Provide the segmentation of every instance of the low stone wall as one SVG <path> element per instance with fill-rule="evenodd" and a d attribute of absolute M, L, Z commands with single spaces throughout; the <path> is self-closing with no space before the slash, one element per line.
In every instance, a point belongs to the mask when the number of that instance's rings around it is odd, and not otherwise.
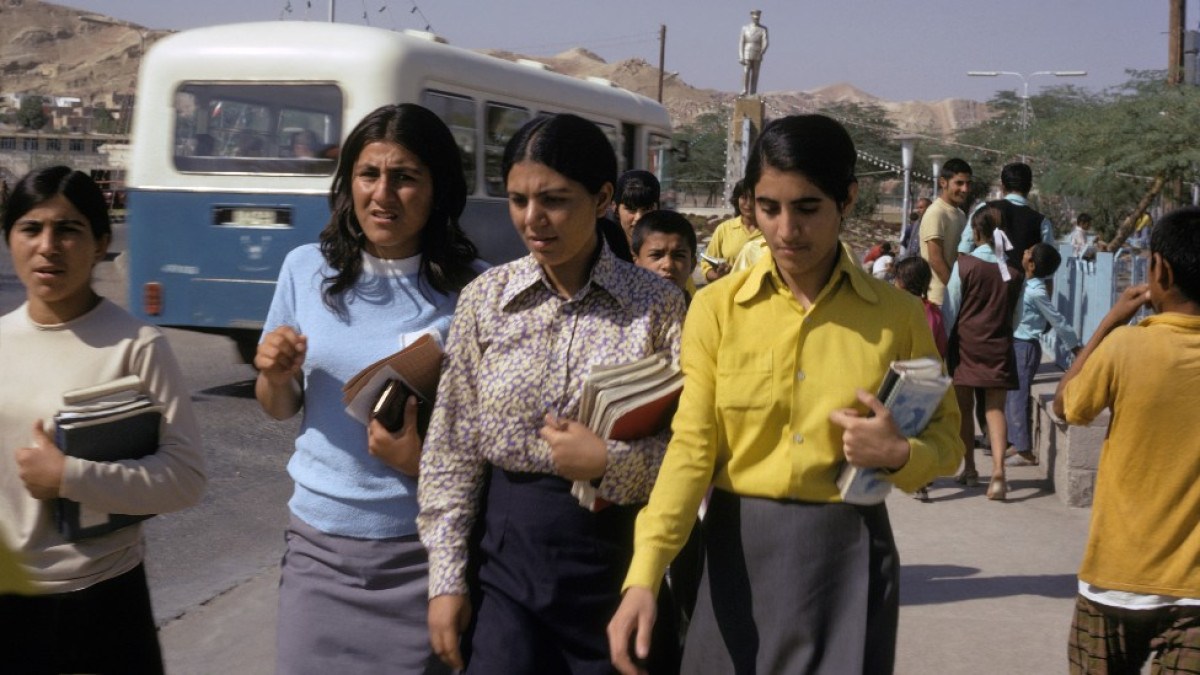
<path fill-rule="evenodd" d="M 1053 363 L 1043 362 L 1031 390 L 1033 401 L 1033 429 L 1035 450 L 1057 495 L 1066 505 L 1076 507 L 1089 507 L 1092 503 L 1099 460 L 1109 421 L 1109 412 L 1104 412 L 1088 426 L 1070 426 L 1054 414 L 1053 407 L 1054 392 L 1063 373 Z"/>

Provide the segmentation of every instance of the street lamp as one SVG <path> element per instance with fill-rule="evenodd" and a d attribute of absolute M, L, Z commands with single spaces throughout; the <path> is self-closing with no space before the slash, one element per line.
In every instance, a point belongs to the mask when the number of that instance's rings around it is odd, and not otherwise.
<path fill-rule="evenodd" d="M 903 186 L 902 205 L 900 229 L 901 241 L 904 241 L 905 230 L 909 225 L 909 215 L 911 208 L 910 182 L 916 136 L 910 135 L 901 135 L 896 138 L 901 143 L 901 164 L 903 171 Z"/>
<path fill-rule="evenodd" d="M 1039 76 L 1039 74 L 1048 74 L 1055 77 L 1087 77 L 1087 71 L 1039 71 L 1031 73 L 1027 76 L 1018 72 L 1010 71 L 967 71 L 967 77 L 999 77 L 1006 73 L 1021 78 L 1021 132 L 1027 131 L 1030 126 L 1030 78 Z"/>
<path fill-rule="evenodd" d="M 932 163 L 933 189 L 933 198 L 936 199 L 939 195 L 939 179 L 943 162 L 946 158 L 946 155 L 936 154 L 929 156 Z"/>

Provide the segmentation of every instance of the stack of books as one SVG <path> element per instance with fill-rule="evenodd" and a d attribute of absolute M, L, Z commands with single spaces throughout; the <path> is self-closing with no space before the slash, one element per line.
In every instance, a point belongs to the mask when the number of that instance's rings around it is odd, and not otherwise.
<path fill-rule="evenodd" d="M 585 380 L 581 400 L 579 421 L 603 439 L 629 441 L 647 437 L 669 427 L 683 386 L 683 374 L 667 355 L 659 353 L 629 363 L 603 366 L 594 366 Z M 574 481 L 572 493 L 583 507 L 595 511 L 608 504 L 597 496 L 595 486 L 586 481 Z"/>
<path fill-rule="evenodd" d="M 158 451 L 163 407 L 153 403 L 142 391 L 142 384 L 138 376 L 130 375 L 114 381 L 63 393 L 64 406 L 54 417 L 56 445 L 67 455 L 92 461 L 109 462 L 141 458 Z M 105 534 L 152 517 L 152 514 L 134 515 L 98 512 L 71 500 L 60 498 L 55 503 L 56 523 L 61 534 L 71 542 Z"/>

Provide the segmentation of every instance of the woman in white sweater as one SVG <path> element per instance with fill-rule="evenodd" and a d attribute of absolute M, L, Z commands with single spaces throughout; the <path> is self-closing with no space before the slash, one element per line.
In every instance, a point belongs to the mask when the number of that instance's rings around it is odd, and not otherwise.
<path fill-rule="evenodd" d="M 56 527 L 54 512 L 57 497 L 78 501 L 84 514 L 156 514 L 184 508 L 198 503 L 206 483 L 200 439 L 187 388 L 164 335 L 97 294 L 90 283 L 93 267 L 104 258 L 112 236 L 109 218 L 101 190 L 86 174 L 59 166 L 33 171 L 19 181 L 7 203 L 1 224 L 16 274 L 26 291 L 26 303 L 0 318 L 0 539 L 17 553 L 37 593 L 33 595 L 0 594 L 0 633 L 5 640 L 4 668 L 20 672 L 90 672 L 161 673 L 162 665 L 144 569 L 141 527 L 137 524 L 78 541 L 68 541 Z M 62 392 L 109 382 L 128 375 L 138 375 L 145 393 L 164 409 L 157 451 L 140 459 L 97 463 L 66 455 L 56 446 L 50 420 L 63 405 Z"/>

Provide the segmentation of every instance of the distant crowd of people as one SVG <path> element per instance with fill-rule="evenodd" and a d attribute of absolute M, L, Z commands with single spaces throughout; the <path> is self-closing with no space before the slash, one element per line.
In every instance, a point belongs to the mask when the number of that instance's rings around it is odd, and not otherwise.
<path fill-rule="evenodd" d="M 1061 263 L 1051 223 L 1028 202 L 1033 172 L 1022 162 L 1003 167 L 1004 197 L 966 210 L 973 171 L 961 158 L 944 163 L 935 200 L 918 201 L 919 222 L 902 244 L 881 243 L 860 260 L 841 237 L 859 194 L 854 143 L 841 123 L 822 115 L 791 115 L 765 125 L 730 200 L 736 215 L 719 224 L 702 253 L 691 221 L 661 206 L 660 185 L 649 171 L 619 172 L 613 145 L 596 124 L 568 113 L 537 117 L 510 137 L 500 163 L 509 216 L 529 255 L 489 268 L 460 226 L 468 192 L 455 139 L 440 117 L 418 105 L 400 103 L 367 114 L 338 146 L 329 220 L 317 241 L 292 250 L 284 262 L 254 361 L 256 400 L 271 419 L 301 418 L 288 471 L 293 481 L 280 583 L 276 652 L 279 673 L 731 673 L 888 673 L 894 668 L 901 565 L 886 505 L 843 502 L 835 477 L 847 463 L 924 499 L 938 476 L 978 487 L 974 409 L 980 406 L 992 456 L 987 498 L 1007 499 L 1006 466 L 1039 462 L 1030 441 L 1029 385 L 1040 361 L 1040 335 L 1050 328 L 1077 354 L 1054 399 L 1058 415 L 1080 425 L 1111 409 L 1069 648 L 1071 672 L 1137 672 L 1151 650 L 1164 672 L 1190 672 L 1200 654 L 1200 466 L 1194 410 L 1200 377 L 1200 209 L 1181 209 L 1152 226 L 1149 283 L 1126 290 L 1085 346 L 1049 302 L 1047 280 Z M 55 521 L 60 499 L 100 514 L 155 514 L 197 504 L 206 484 L 200 425 L 166 336 L 97 294 L 90 279 L 113 239 L 101 190 L 81 172 L 53 166 L 18 180 L 3 214 L 3 233 L 27 302 L 0 319 L 0 623 L 6 672 L 162 673 L 137 523 L 93 538 L 66 539 Z M 156 452 L 109 462 L 65 455 L 50 424 L 66 392 L 134 374 L 163 413 Z M 593 369 L 656 356 L 680 367 L 684 384 L 671 420 L 635 438 L 604 438 L 580 421 L 585 380 Z M 398 428 L 347 414 L 342 388 L 360 369 L 431 335 L 445 351 L 435 404 L 408 396 Z M 921 430 L 907 436 L 875 393 L 893 363 L 927 357 L 944 361 L 953 383 Z M 1157 313 L 1137 326 L 1124 325 L 1147 304 Z M 299 158 L 316 140 L 297 136 L 292 151 Z M 1089 260 L 1086 237 L 1074 257 Z M 581 501 L 579 484 L 598 495 Z"/>

